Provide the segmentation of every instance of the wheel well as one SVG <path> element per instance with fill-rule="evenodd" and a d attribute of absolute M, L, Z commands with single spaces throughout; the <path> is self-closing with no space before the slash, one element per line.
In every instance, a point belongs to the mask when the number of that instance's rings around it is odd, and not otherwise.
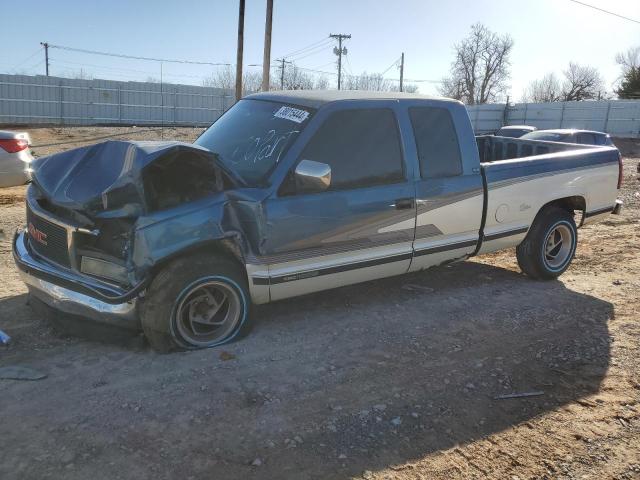
<path fill-rule="evenodd" d="M 547 203 L 541 207 L 536 216 L 539 216 L 541 212 L 548 208 L 553 206 L 558 207 L 566 211 L 572 215 L 574 215 L 576 211 L 581 211 L 581 216 L 580 220 L 575 222 L 580 225 L 582 224 L 582 220 L 584 217 L 584 213 L 586 209 L 586 201 L 584 197 L 580 196 L 570 196 L 567 197 L 556 199 Z"/>
<path fill-rule="evenodd" d="M 224 238 L 196 244 L 191 246 L 186 249 L 164 258 L 154 265 L 150 272 L 150 277 L 154 277 L 164 268 L 170 263 L 175 260 L 187 256 L 194 256 L 199 254 L 216 255 L 227 257 L 236 263 L 246 277 L 246 267 L 244 263 L 244 257 L 240 248 L 231 238 Z"/>
<path fill-rule="evenodd" d="M 573 214 L 575 211 L 579 211 L 584 212 L 586 209 L 586 202 L 583 196 L 571 196 L 554 200 L 546 204 L 541 207 L 540 211 L 550 206 L 556 206 L 561 208 Z"/>

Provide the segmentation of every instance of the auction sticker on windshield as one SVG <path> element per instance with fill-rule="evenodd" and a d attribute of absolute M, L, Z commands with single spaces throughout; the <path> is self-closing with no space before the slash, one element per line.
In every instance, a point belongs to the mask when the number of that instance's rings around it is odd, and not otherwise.
<path fill-rule="evenodd" d="M 282 106 L 279 110 L 275 112 L 274 117 L 286 119 L 292 121 L 296 123 L 301 123 L 305 121 L 310 113 L 304 110 L 286 106 Z"/>

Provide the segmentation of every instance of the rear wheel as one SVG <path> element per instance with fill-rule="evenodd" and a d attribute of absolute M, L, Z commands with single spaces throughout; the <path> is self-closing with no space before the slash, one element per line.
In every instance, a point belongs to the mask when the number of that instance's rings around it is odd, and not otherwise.
<path fill-rule="evenodd" d="M 554 279 L 561 275 L 569 266 L 574 256 L 577 244 L 577 230 L 575 222 L 571 213 L 561 208 L 552 206 L 544 209 L 536 218 L 526 237 L 516 250 L 518 263 L 522 271 L 530 277 L 538 279 Z"/>
<path fill-rule="evenodd" d="M 248 320 L 250 304 L 246 279 L 238 264 L 227 259 L 202 255 L 195 255 L 177 259 L 159 273 L 149 287 L 141 312 L 141 321 L 143 330 L 149 342 L 154 349 L 161 352 L 184 349 L 208 348 L 230 342 L 248 331 L 249 325 Z"/>

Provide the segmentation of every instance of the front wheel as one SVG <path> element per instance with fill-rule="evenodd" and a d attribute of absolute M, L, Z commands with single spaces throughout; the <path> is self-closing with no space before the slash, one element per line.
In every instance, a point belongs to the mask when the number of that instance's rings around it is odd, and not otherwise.
<path fill-rule="evenodd" d="M 526 237 L 516 250 L 518 263 L 524 273 L 533 278 L 547 280 L 556 278 L 566 271 L 574 257 L 578 238 L 576 224 L 571 213 L 558 207 L 547 207 L 536 218 Z"/>
<path fill-rule="evenodd" d="M 246 279 L 243 273 L 236 263 L 224 258 L 205 255 L 194 255 L 177 259 L 164 268 L 155 278 L 148 289 L 141 311 L 141 322 L 144 333 L 152 347 L 160 352 L 211 347 L 227 343 L 247 332 L 250 303 Z"/>

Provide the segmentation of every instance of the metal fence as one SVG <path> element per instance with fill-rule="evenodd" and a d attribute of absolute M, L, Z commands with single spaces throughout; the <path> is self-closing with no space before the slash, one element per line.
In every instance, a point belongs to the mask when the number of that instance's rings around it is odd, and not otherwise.
<path fill-rule="evenodd" d="M 47 124 L 62 125 L 158 125 L 162 124 L 200 126 L 208 126 L 235 102 L 232 90 L 185 85 L 103 80 L 86 80 L 55 77 L 0 74 L 0 124 L 21 125 Z"/>
<path fill-rule="evenodd" d="M 55 77 L 0 74 L 0 124 L 11 125 L 51 124 L 56 125 L 171 125 L 204 126 L 209 125 L 234 103 L 233 90 L 173 84 L 72 79 Z M 543 129 L 558 128 L 573 128 L 597 130 L 624 137 L 640 137 L 640 100 L 616 100 L 610 101 L 558 102 L 553 103 L 491 104 L 467 107 L 476 133 L 494 132 L 504 125 L 527 124 Z"/>
<path fill-rule="evenodd" d="M 492 104 L 469 106 L 467 108 L 476 133 L 483 133 L 494 132 L 504 125 L 531 125 L 541 129 L 575 128 L 607 132 L 613 136 L 628 137 L 640 137 L 640 100 L 611 100 L 604 101 L 561 102 L 545 103 L 524 103 L 512 105 L 498 104 Z"/>

